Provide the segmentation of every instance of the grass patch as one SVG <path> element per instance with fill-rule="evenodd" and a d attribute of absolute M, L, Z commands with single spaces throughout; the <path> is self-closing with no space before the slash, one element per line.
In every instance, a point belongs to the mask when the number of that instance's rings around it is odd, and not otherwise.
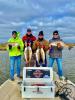
<path fill-rule="evenodd" d="M 7 49 L 7 43 L 1 43 L 0 46 L 0 50 L 2 51 Z"/>

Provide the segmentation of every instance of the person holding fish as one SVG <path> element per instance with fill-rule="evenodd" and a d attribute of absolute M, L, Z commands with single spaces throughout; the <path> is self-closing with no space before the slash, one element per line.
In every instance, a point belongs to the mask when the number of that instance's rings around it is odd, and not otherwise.
<path fill-rule="evenodd" d="M 36 38 L 37 37 L 33 36 L 32 31 L 29 27 L 27 30 L 27 32 L 22 38 L 22 39 L 24 43 L 24 45 L 27 41 L 27 46 L 31 44 L 32 47 L 33 43 L 36 39 Z"/>
<path fill-rule="evenodd" d="M 33 53 L 32 48 L 33 42 L 37 39 L 35 38 L 37 37 L 33 36 L 32 31 L 29 27 L 27 30 L 27 32 L 22 38 L 24 45 L 24 54 L 26 63 L 26 67 L 33 66 L 34 66 L 34 59 L 35 57 Z"/>
<path fill-rule="evenodd" d="M 49 48 L 49 42 L 48 41 L 44 39 L 44 36 L 43 31 L 40 31 L 38 35 L 38 39 L 34 42 L 33 46 L 33 50 L 34 50 L 37 52 L 35 53 L 36 57 L 36 66 L 39 67 L 41 66 L 46 67 L 47 65 L 46 52 Z"/>
<path fill-rule="evenodd" d="M 60 79 L 63 79 L 63 75 L 62 62 L 62 51 L 64 46 L 67 47 L 68 47 L 62 40 L 59 35 L 59 32 L 57 30 L 53 32 L 53 36 L 51 40 L 49 40 L 49 48 L 50 46 L 49 53 L 50 58 L 49 56 L 50 67 L 53 67 L 53 64 L 55 60 L 56 60 L 58 68 L 58 74 Z"/>
<path fill-rule="evenodd" d="M 10 77 L 13 82 L 14 78 L 14 69 L 15 63 L 16 61 L 17 71 L 16 69 L 17 73 L 17 77 L 21 78 L 20 77 L 20 73 L 21 61 L 21 56 L 23 52 L 24 45 L 22 39 L 20 38 L 19 37 L 17 32 L 15 31 L 12 32 L 12 36 L 8 41 L 7 50 L 9 51 L 10 61 Z"/>

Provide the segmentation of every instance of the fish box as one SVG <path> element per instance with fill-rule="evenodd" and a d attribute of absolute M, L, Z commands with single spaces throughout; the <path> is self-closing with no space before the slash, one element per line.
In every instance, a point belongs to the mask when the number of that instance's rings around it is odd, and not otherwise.
<path fill-rule="evenodd" d="M 23 72 L 23 81 L 21 85 L 22 98 L 54 98 L 55 96 L 55 85 L 53 79 L 53 72 L 52 68 L 44 67 L 24 67 Z"/>

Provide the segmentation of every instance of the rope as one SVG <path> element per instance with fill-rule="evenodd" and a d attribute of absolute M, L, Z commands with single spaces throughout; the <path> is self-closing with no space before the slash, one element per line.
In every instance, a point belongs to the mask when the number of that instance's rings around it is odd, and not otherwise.
<path fill-rule="evenodd" d="M 55 81 L 56 86 L 58 90 L 56 92 L 56 96 L 59 96 L 64 99 L 69 100 L 70 97 L 72 99 L 75 100 L 75 95 L 74 90 L 75 92 L 75 86 L 72 85 L 74 84 L 66 83 L 68 82 L 64 83 Z"/>

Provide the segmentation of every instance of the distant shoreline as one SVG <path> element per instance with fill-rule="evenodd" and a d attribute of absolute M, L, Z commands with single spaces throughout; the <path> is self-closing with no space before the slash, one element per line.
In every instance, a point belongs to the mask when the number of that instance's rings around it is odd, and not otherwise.
<path fill-rule="evenodd" d="M 7 43 L 1 43 L 0 46 L 0 51 L 6 51 L 7 49 Z"/>

